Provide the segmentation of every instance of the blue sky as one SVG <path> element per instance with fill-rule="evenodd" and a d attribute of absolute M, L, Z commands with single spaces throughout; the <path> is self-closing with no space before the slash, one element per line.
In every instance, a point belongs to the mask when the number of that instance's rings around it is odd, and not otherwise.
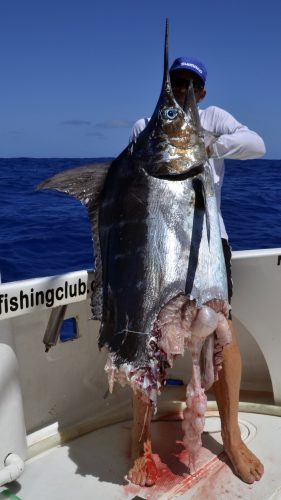
<path fill-rule="evenodd" d="M 281 158 L 281 129 L 280 125 L 281 105 L 281 32 L 280 28 L 281 2 L 274 0 L 259 3 L 254 0 L 238 0 L 229 2 L 221 0 L 190 2 L 186 0 L 143 0 L 143 2 L 95 0 L 2 0 L 0 10 L 1 83 L 0 102 L 0 157 L 101 157 L 118 155 L 127 144 L 131 126 L 139 117 L 151 115 L 159 95 L 162 79 L 165 17 L 170 19 L 170 62 L 180 55 L 193 55 L 203 60 L 208 68 L 207 96 L 203 106 L 216 105 L 228 110 L 240 121 L 260 133 L 267 146 L 267 158 Z"/>

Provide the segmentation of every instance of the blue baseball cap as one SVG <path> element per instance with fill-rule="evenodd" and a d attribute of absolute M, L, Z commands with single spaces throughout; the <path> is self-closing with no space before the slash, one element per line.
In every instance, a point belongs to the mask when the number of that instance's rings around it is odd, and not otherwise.
<path fill-rule="evenodd" d="M 193 72 L 198 76 L 200 77 L 203 82 L 204 86 L 206 81 L 207 75 L 207 69 L 205 65 L 199 60 L 195 58 L 191 57 L 183 56 L 185 57 L 180 57 L 175 60 L 172 65 L 170 69 L 170 73 L 176 70 L 183 70 L 185 69 Z"/>

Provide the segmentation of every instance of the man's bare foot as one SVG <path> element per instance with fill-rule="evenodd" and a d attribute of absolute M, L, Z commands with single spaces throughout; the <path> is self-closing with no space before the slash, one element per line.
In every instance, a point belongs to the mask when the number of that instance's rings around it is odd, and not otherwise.
<path fill-rule="evenodd" d="M 245 483 L 251 484 L 255 482 L 260 480 L 263 474 L 264 468 L 262 464 L 259 460 L 247 447 L 241 439 L 238 444 L 232 445 L 226 445 L 224 442 L 224 448 L 231 462 L 235 472 Z"/>
<path fill-rule="evenodd" d="M 157 479 L 157 470 L 156 465 L 153 459 L 151 451 L 151 444 L 149 440 L 144 443 L 144 451 L 139 457 L 135 459 L 133 466 L 128 473 L 128 479 L 133 483 L 142 486 L 151 486 L 155 484 Z"/>

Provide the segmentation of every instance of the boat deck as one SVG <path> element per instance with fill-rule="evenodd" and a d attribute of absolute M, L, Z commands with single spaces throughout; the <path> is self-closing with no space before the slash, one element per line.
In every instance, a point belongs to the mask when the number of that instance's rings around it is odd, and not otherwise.
<path fill-rule="evenodd" d="M 220 422 L 217 411 L 208 411 L 206 415 L 206 425 L 203 437 L 203 446 L 198 460 L 196 472 L 189 474 L 188 457 L 181 442 L 182 434 L 179 415 L 169 416 L 167 420 L 154 421 L 152 425 L 155 459 L 158 470 L 158 479 L 155 487 L 143 488 L 130 484 L 124 477 L 130 465 L 129 453 L 131 421 L 126 421 L 105 427 L 43 452 L 26 461 L 25 470 L 22 476 L 15 482 L 0 488 L 0 498 L 27 500 L 76 500 L 86 498 L 122 500 L 159 499 L 165 500 L 177 498 L 187 499 L 230 500 L 234 499 L 253 500 L 277 500 L 281 498 L 280 453 L 281 445 L 280 416 L 247 412 L 239 413 L 239 422 L 243 439 L 249 447 L 264 463 L 265 473 L 261 481 L 251 485 L 246 484 L 234 475 L 221 443 Z"/>
<path fill-rule="evenodd" d="M 280 249 L 236 253 L 233 263 L 233 275 L 240 288 L 233 298 L 233 318 L 240 346 L 243 365 L 242 387 L 247 393 L 240 392 L 240 424 L 243 437 L 248 446 L 264 462 L 265 474 L 261 481 L 251 485 L 243 483 L 234 474 L 222 448 L 219 419 L 208 394 L 208 411 L 202 449 L 198 460 L 196 472 L 189 471 L 187 454 L 181 443 L 182 435 L 179 411 L 183 409 L 185 398 L 185 387 L 164 387 L 159 402 L 159 420 L 153 422 L 153 449 L 158 471 L 158 481 L 154 487 L 140 488 L 123 479 L 131 464 L 129 456 L 130 443 L 131 393 L 128 387 L 122 388 L 116 384 L 112 395 L 107 399 L 108 385 L 104 370 L 107 353 L 98 351 L 97 342 L 99 322 L 90 320 L 90 301 L 86 291 L 91 289 L 93 274 L 85 271 L 0 285 L 4 299 L 0 324 L 1 348 L 0 378 L 1 382 L 0 443 L 1 467 L 9 453 L 18 454 L 24 461 L 26 454 L 25 436 L 28 432 L 28 458 L 25 462 L 25 470 L 18 480 L 0 487 L 0 499 L 23 500 L 80 500 L 84 498 L 124 500 L 156 499 L 233 500 L 281 500 L 281 432 L 281 406 L 280 353 L 281 345 L 279 324 L 280 296 Z M 55 301 L 51 309 L 67 305 L 65 320 L 74 320 L 78 333 L 72 341 L 59 342 L 46 355 L 42 341 L 51 315 L 46 301 L 33 308 L 32 298 L 38 294 L 46 298 L 49 290 L 54 290 L 54 295 L 84 282 L 86 294 Z M 191 360 L 187 357 L 177 359 L 168 376 L 186 384 L 190 379 Z M 23 301 L 24 309 L 9 310 L 8 306 L 21 297 L 30 298 Z M 44 433 L 55 425 L 54 435 Z"/>

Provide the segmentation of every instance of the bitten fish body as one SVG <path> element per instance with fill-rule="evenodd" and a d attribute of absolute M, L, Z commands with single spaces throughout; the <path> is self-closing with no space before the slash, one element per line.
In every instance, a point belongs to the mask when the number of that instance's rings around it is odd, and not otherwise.
<path fill-rule="evenodd" d="M 185 347 L 190 351 L 193 363 L 193 377 L 187 389 L 187 408 L 183 425 L 186 445 L 193 461 L 200 447 L 206 401 L 204 390 L 216 380 L 222 361 L 221 351 L 231 338 L 226 318 L 228 314 L 227 281 L 221 240 L 213 179 L 207 158 L 191 80 L 188 87 L 185 104 L 182 109 L 173 96 L 168 67 L 167 36 L 166 32 L 164 75 L 160 97 L 151 119 L 144 131 L 109 166 L 91 165 L 61 173 L 41 184 L 41 188 L 55 189 L 77 197 L 87 207 L 91 221 L 96 259 L 96 280 L 92 303 L 94 317 L 101 320 L 99 346 L 108 348 L 109 354 L 106 367 L 111 391 L 115 381 L 130 384 L 133 389 L 142 391 L 144 397 L 156 407 L 159 392 L 168 367 L 172 366 L 174 355 L 183 354 Z M 200 356 L 205 359 L 203 377 L 200 365 Z M 213 332 L 217 327 L 218 335 Z"/>

